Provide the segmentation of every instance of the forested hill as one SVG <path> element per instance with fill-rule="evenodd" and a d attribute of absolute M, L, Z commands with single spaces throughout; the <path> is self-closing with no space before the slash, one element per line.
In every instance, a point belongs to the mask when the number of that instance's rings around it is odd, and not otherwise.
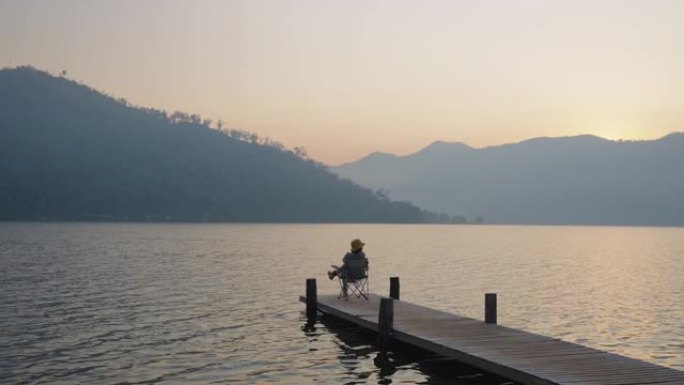
<path fill-rule="evenodd" d="M 158 110 L 138 108 L 62 77 L 55 77 L 29 67 L 0 70 L 0 219 L 59 220 L 135 220 L 275 222 L 422 222 L 424 213 L 408 203 L 392 202 L 382 195 L 331 174 L 325 167 L 271 142 L 265 142 L 241 133 L 230 133 L 211 128 L 197 116 L 177 113 L 170 115 Z"/>

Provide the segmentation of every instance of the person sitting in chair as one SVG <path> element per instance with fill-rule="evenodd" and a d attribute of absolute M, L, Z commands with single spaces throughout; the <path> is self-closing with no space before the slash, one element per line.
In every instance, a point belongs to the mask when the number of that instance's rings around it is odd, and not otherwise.
<path fill-rule="evenodd" d="M 328 272 L 328 276 L 330 280 L 334 279 L 337 275 L 342 280 L 343 284 L 343 291 L 344 297 L 347 297 L 347 283 L 348 285 L 346 274 L 347 262 L 357 260 L 365 261 L 366 268 L 368 265 L 368 260 L 363 250 L 365 244 L 359 239 L 355 239 L 351 241 L 351 251 L 346 253 L 343 258 L 343 265 L 340 267 L 333 265 L 334 270 Z"/>

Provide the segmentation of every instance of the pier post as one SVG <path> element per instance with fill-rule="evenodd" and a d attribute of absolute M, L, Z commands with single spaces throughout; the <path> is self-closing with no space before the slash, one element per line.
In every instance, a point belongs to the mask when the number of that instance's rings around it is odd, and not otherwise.
<path fill-rule="evenodd" d="M 497 293 L 485 293 L 485 323 L 497 324 Z"/>
<path fill-rule="evenodd" d="M 389 297 L 399 301 L 400 298 L 400 286 L 399 277 L 390 277 L 390 288 Z"/>
<path fill-rule="evenodd" d="M 392 335 L 393 325 L 393 298 L 381 298 L 380 303 L 378 323 L 378 345 L 380 352 L 386 352 L 390 340 Z"/>
<path fill-rule="evenodd" d="M 306 280 L 306 310 L 307 318 L 309 322 L 313 322 L 316 318 L 317 312 L 317 295 L 316 278 L 310 278 Z"/>

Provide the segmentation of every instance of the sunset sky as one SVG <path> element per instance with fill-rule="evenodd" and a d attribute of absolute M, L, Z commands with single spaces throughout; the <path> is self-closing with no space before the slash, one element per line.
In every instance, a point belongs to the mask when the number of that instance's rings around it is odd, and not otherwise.
<path fill-rule="evenodd" d="M 587 133 L 613 139 L 654 139 L 684 127 L 684 1 L 585 0 L 475 1 L 301 1 L 119 0 L 115 1 L 71 0 L 0 0 L 0 67 L 28 65 L 56 74 L 65 69 L 68 77 L 138 105 L 197 113 L 231 127 L 254 131 L 291 147 L 304 146 L 312 158 L 331 164 L 352 161 L 374 151 L 404 154 L 416 151 L 435 140 L 458 141 L 479 147 L 517 141 L 539 136 L 563 136 Z"/>

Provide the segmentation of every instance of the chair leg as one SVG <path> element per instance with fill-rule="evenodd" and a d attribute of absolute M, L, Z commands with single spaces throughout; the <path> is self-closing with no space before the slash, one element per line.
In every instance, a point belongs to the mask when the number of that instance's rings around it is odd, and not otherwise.
<path fill-rule="evenodd" d="M 364 298 L 365 300 L 369 300 L 369 284 L 367 279 L 361 280 L 354 280 L 348 281 L 342 278 L 339 278 L 340 292 L 337 298 L 340 299 L 344 297 L 346 300 L 351 294 L 357 298 Z"/>
<path fill-rule="evenodd" d="M 366 278 L 365 280 L 355 281 L 350 281 L 350 287 L 351 293 L 357 298 L 363 298 L 367 300 L 369 299 L 368 290 L 368 281 Z"/>
<path fill-rule="evenodd" d="M 346 279 L 337 277 L 340 279 L 338 279 L 340 286 L 340 292 L 337 298 L 338 299 L 345 297 L 343 298 L 348 298 L 349 285 Z"/>
<path fill-rule="evenodd" d="M 362 289 L 360 290 L 360 294 L 362 295 L 364 299 L 368 300 L 369 299 L 368 296 L 369 290 L 368 281 L 366 278 L 362 283 Z"/>

